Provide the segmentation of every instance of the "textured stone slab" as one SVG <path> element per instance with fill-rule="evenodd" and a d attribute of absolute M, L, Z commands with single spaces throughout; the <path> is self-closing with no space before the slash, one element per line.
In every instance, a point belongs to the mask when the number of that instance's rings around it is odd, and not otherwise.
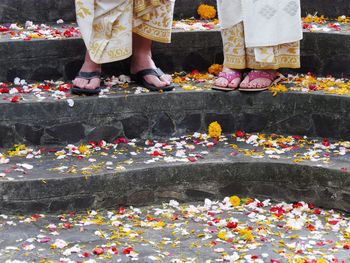
<path fill-rule="evenodd" d="M 330 17 L 336 17 L 344 15 L 349 15 L 350 13 L 350 2 L 346 0 L 311 0 L 313 1 L 307 0 L 301 0 L 302 8 L 302 15 L 305 16 L 308 14 L 313 14 L 317 13 L 319 15 L 324 15 Z"/>
<path fill-rule="evenodd" d="M 82 63 L 85 50 L 85 45 L 81 39 L 67 39 L 63 40 L 52 40 L 22 41 L 4 40 L 0 41 L 0 48 L 3 54 L 0 59 L 0 80 L 7 80 L 12 81 L 16 77 L 35 80 L 50 79 L 60 79 L 58 78 L 70 79 L 74 78 Z M 173 33 L 173 40 L 171 44 L 155 44 L 154 51 L 154 57 L 159 67 L 166 71 L 170 72 L 186 70 L 197 68 L 205 71 L 211 63 L 222 61 L 221 40 L 218 32 L 187 32 L 177 31 Z M 108 74 L 128 73 L 129 65 L 129 60 L 104 65 L 104 72 Z M 191 45 L 187 44 L 191 41 Z"/>
<path fill-rule="evenodd" d="M 162 205 L 137 208 L 130 207 L 103 211 L 93 211 L 63 214 L 16 216 L 0 216 L 0 261 L 5 262 L 41 262 L 62 262 L 62 257 L 67 262 L 81 262 L 83 255 L 91 260 L 86 262 L 126 262 L 135 261 L 144 263 L 161 262 L 189 262 L 231 262 L 236 262 L 237 257 L 247 262 L 257 261 L 262 262 L 290 262 L 299 255 L 303 261 L 330 257 L 335 262 L 349 262 L 349 246 L 345 237 L 349 232 L 350 217 L 334 210 L 323 210 L 298 201 L 298 208 L 290 209 L 297 204 L 278 203 L 262 200 L 236 207 L 227 206 L 226 201 L 211 201 L 180 204 L 174 201 L 167 202 Z M 296 236 L 308 245 L 294 249 L 297 245 Z M 241 236 L 243 231 L 253 237 L 253 240 Z M 62 250 L 54 245 L 69 243 Z M 133 250 L 133 261 L 127 251 L 127 247 Z M 231 237 L 229 241 L 224 240 L 223 234 Z M 295 222 L 299 223 L 296 228 L 290 226 Z M 286 245 L 291 250 L 284 254 Z M 335 224 L 332 228 L 328 222 Z M 96 255 L 99 250 L 102 256 Z M 244 231 L 248 226 L 250 231 Z"/>
<path fill-rule="evenodd" d="M 186 153 L 200 154 L 204 150 L 209 152 L 193 163 L 180 161 L 171 164 L 161 159 L 152 163 L 147 161 L 153 159 L 146 150 L 141 150 L 144 145 L 144 141 L 136 142 L 136 147 L 141 147 L 137 155 L 131 153 L 137 148 L 128 149 L 121 145 L 102 154 L 98 152 L 92 154 L 87 158 L 80 159 L 68 156 L 64 159 L 59 159 L 52 153 L 46 153 L 39 159 L 27 159 L 23 157 L 10 157 L 10 163 L 1 166 L 3 170 L 8 170 L 23 163 L 33 165 L 33 169 L 24 171 L 14 170 L 0 180 L 0 208 L 2 213 L 9 212 L 31 213 L 44 211 L 49 212 L 108 208 L 117 205 L 125 206 L 130 205 L 138 206 L 159 203 L 166 200 L 175 199 L 182 202 L 202 200 L 207 197 L 214 199 L 220 199 L 226 196 L 237 195 L 288 201 L 296 201 L 303 200 L 325 208 L 335 208 L 350 212 L 349 194 L 350 190 L 349 164 L 347 156 L 332 156 L 329 163 L 306 161 L 300 164 L 293 163 L 294 156 L 297 152 L 301 154 L 308 152 L 307 147 L 281 155 L 281 159 L 271 159 L 267 156 L 258 159 L 246 156 L 242 152 L 232 156 L 233 148 L 221 142 L 212 148 L 207 148 L 199 145 Z M 245 147 L 252 148 L 243 143 L 236 142 L 239 148 Z M 175 152 L 166 154 L 175 157 Z M 121 165 L 126 170 L 121 170 Z M 91 159 L 95 160 L 92 164 Z"/>
<path fill-rule="evenodd" d="M 7 23 L 19 22 L 23 23 L 28 20 L 38 22 L 55 22 L 59 19 L 62 19 L 66 21 L 75 21 L 75 11 L 74 0 L 60 0 L 56 1 L 48 0 L 38 0 L 40 1 L 32 0 L 27 1 L 15 0 L 2 0 L 0 4 L 0 23 Z"/>
<path fill-rule="evenodd" d="M 67 22 L 71 22 L 75 21 L 75 9 L 74 0 L 59 0 L 55 1 L 47 0 L 41 0 L 37 1 L 33 0 L 22 1 L 18 0 L 2 0 L 0 4 L 0 23 L 24 22 L 28 20 L 36 22 L 54 22 L 60 19 L 62 19 Z M 213 0 L 202 1 L 204 0 L 191 0 L 191 4 L 189 4 L 188 0 L 177 0 L 175 6 L 175 13 L 174 15 L 175 19 L 187 18 L 197 16 L 197 8 L 201 3 L 205 3 L 215 5 L 217 1 Z"/>
<path fill-rule="evenodd" d="M 24 22 L 28 20 L 39 22 L 54 22 L 59 19 L 63 19 L 68 22 L 72 22 L 75 21 L 75 13 L 74 0 L 59 0 L 55 1 L 47 0 L 42 0 L 38 1 L 32 0 L 23 1 L 17 0 L 2 0 L 0 4 L 0 23 L 11 22 Z M 350 3 L 346 0 L 302 0 L 302 15 L 318 13 L 331 17 L 336 17 L 342 15 L 350 15 Z M 197 8 L 199 4 L 204 3 L 216 6 L 216 0 L 191 0 L 190 5 L 188 0 L 176 0 L 175 11 L 175 19 L 186 18 L 197 16 Z"/>
<path fill-rule="evenodd" d="M 84 98 L 74 97 L 75 104 L 73 108 L 69 108 L 67 101 L 29 101 L 25 103 L 16 104 L 3 101 L 0 105 L 0 147 L 11 146 L 15 143 L 22 143 L 38 145 L 77 143 L 81 141 L 102 140 L 112 141 L 119 136 L 126 136 L 130 138 L 144 138 L 182 135 L 197 131 L 206 131 L 208 124 L 213 121 L 218 121 L 222 124 L 224 131 L 230 133 L 236 130 L 244 130 L 250 132 L 272 132 L 319 137 L 350 139 L 350 119 L 349 108 L 350 98 L 346 96 L 323 95 L 315 93 L 307 94 L 289 92 L 275 97 L 269 92 L 254 94 L 247 94 L 238 92 L 224 93 L 213 91 L 193 92 L 179 90 L 163 94 L 155 93 L 136 95 L 131 94 L 126 97 L 122 94 L 110 95 L 105 98 Z"/>
<path fill-rule="evenodd" d="M 66 39 L 64 40 L 44 40 L 20 41 L 4 40 L 0 41 L 0 48 L 2 52 L 0 59 L 0 81 L 12 81 L 16 77 L 32 80 L 53 79 L 73 79 L 82 64 L 85 45 L 81 39 Z M 173 40 L 171 44 L 154 44 L 154 57 L 159 67 L 163 68 L 166 72 L 171 72 L 196 69 L 205 71 L 212 63 L 222 63 L 223 58 L 221 37 L 219 31 L 201 31 L 193 32 L 175 31 L 173 34 Z M 302 68 L 298 71 L 306 73 L 310 71 L 320 75 L 350 76 L 350 68 L 346 65 L 350 64 L 350 34 L 346 33 L 315 33 L 305 32 L 301 47 L 302 55 Z M 104 73 L 109 74 L 128 73 L 129 64 L 129 60 L 104 65 Z"/>

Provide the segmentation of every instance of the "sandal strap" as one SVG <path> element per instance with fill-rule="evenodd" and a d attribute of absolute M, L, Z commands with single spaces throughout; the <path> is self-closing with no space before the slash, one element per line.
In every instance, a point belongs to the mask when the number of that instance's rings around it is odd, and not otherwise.
<path fill-rule="evenodd" d="M 276 73 L 275 72 L 271 73 L 266 71 L 254 70 L 253 70 L 248 73 L 249 81 L 252 81 L 259 78 L 263 78 L 268 79 L 272 81 L 274 81 L 276 77 Z"/>
<path fill-rule="evenodd" d="M 146 76 L 151 75 L 158 77 L 158 78 L 164 75 L 165 73 L 159 68 L 155 68 L 157 69 L 148 69 L 142 70 L 136 73 L 137 78 L 142 79 Z"/>
<path fill-rule="evenodd" d="M 223 78 L 227 80 L 230 84 L 234 79 L 241 78 L 241 73 L 236 71 L 235 71 L 231 73 L 225 72 L 220 72 L 218 76 L 219 78 Z"/>
<path fill-rule="evenodd" d="M 77 76 L 78 77 L 83 79 L 90 80 L 96 78 L 100 78 L 101 76 L 101 72 L 97 71 L 91 72 L 86 72 L 80 71 Z"/>

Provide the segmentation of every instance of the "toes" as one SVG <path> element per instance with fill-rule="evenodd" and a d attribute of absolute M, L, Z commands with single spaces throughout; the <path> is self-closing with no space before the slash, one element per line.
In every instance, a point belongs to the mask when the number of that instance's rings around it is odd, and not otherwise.
<path fill-rule="evenodd" d="M 169 75 L 166 74 L 162 76 L 161 75 L 160 80 L 166 83 L 166 85 L 170 85 L 172 80 L 172 77 Z"/>
<path fill-rule="evenodd" d="M 89 83 L 88 80 L 77 78 L 74 80 L 73 79 L 73 84 L 78 87 L 81 88 L 85 88 L 88 83 Z"/>
<path fill-rule="evenodd" d="M 264 79 L 258 79 L 251 81 L 248 85 L 248 87 L 253 88 L 265 88 L 270 86 L 271 85 L 271 81 Z"/>
<path fill-rule="evenodd" d="M 153 85 L 158 88 L 162 88 L 168 85 L 167 84 L 167 83 L 154 76 L 145 76 L 144 78 L 146 82 L 152 85 Z"/>
<path fill-rule="evenodd" d="M 216 78 L 215 85 L 218 86 L 223 87 L 227 87 L 228 83 L 228 80 L 224 78 L 218 78 L 217 80 Z"/>
<path fill-rule="evenodd" d="M 86 89 L 90 89 L 93 90 L 99 87 L 100 85 L 100 79 L 92 79 L 85 87 Z"/>
<path fill-rule="evenodd" d="M 241 82 L 240 86 L 243 88 L 244 88 L 248 87 L 249 81 L 249 76 L 246 76 L 242 82 Z"/>
<path fill-rule="evenodd" d="M 251 81 L 247 84 L 247 87 L 252 88 L 257 88 L 259 84 L 260 83 L 255 80 Z"/>
<path fill-rule="evenodd" d="M 241 82 L 241 79 L 239 78 L 237 78 L 233 80 L 228 86 L 231 88 L 237 88 Z"/>

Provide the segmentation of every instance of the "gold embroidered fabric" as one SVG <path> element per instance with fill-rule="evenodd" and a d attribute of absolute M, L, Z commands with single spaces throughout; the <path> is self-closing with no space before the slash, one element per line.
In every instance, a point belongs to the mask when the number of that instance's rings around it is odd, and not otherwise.
<path fill-rule="evenodd" d="M 229 68 L 236 69 L 244 69 L 248 68 L 253 69 L 269 69 L 290 68 L 300 68 L 300 42 L 295 42 L 283 44 L 277 46 L 254 48 L 245 48 L 244 28 L 243 23 L 240 23 L 227 29 L 222 29 L 222 35 L 224 50 L 224 56 L 225 58 L 224 65 Z"/>
<path fill-rule="evenodd" d="M 171 42 L 171 34 L 174 4 L 175 0 L 76 0 L 76 6 L 77 20 L 86 46 L 92 60 L 99 64 L 122 60 L 132 55 L 132 34 L 133 32 L 151 40 L 166 43 Z"/>

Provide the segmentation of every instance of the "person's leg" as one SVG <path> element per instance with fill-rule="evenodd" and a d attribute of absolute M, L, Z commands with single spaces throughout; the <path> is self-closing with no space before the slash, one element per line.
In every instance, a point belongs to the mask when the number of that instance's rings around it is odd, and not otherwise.
<path fill-rule="evenodd" d="M 255 89 L 265 89 L 269 87 L 277 76 L 277 71 L 273 69 L 278 68 L 278 66 L 276 63 L 275 48 L 273 47 L 264 47 L 260 48 L 247 48 L 247 60 L 248 65 L 253 66 L 254 70 L 249 73 L 243 81 L 240 88 Z"/>
<path fill-rule="evenodd" d="M 85 79 L 78 76 L 72 81 L 74 85 L 80 88 L 91 89 L 95 89 L 99 87 L 101 81 L 99 77 L 94 78 L 90 80 Z M 101 65 L 97 64 L 92 61 L 88 52 L 86 50 L 85 60 L 83 66 L 81 67 L 80 72 L 89 72 L 87 73 L 94 72 L 101 72 Z"/>
<path fill-rule="evenodd" d="M 277 75 L 277 70 L 280 68 L 300 68 L 300 42 L 294 42 L 271 47 L 270 47 L 273 51 L 273 62 L 269 63 L 257 62 L 256 56 L 257 54 L 256 50 L 252 49 L 247 49 L 247 61 L 248 67 L 254 69 L 241 83 L 241 88 L 254 89 L 265 89 L 270 86 Z M 266 55 L 270 53 L 265 51 L 261 54 Z M 268 61 L 268 56 L 266 57 Z"/>
<path fill-rule="evenodd" d="M 72 90 L 73 93 L 88 94 L 94 94 L 93 90 L 99 91 L 100 81 L 101 64 L 123 60 L 131 56 L 132 52 L 132 14 L 133 0 L 119 1 L 101 1 L 96 5 L 94 0 L 86 0 L 82 1 L 78 0 L 76 4 L 77 19 L 84 42 L 87 49 L 84 63 L 77 77 L 73 82 L 74 86 Z M 92 72 L 96 72 L 96 74 L 88 74 Z"/>
<path fill-rule="evenodd" d="M 152 58 L 152 54 L 151 50 L 152 44 L 152 40 L 143 37 L 139 35 L 134 33 L 133 36 L 133 53 L 131 61 L 131 68 L 130 70 L 133 75 L 140 71 L 146 69 L 155 69 L 157 68 Z M 170 84 L 172 79 L 170 75 L 164 75 L 158 78 L 158 77 L 152 75 L 148 75 L 144 77 L 145 81 L 159 88 L 164 87 Z"/>
<path fill-rule="evenodd" d="M 246 67 L 245 56 L 244 35 L 243 28 L 243 24 L 239 23 L 231 28 L 222 29 L 222 35 L 224 55 L 224 62 L 223 73 L 225 74 L 220 74 L 221 77 L 217 78 L 215 82 L 215 86 L 222 87 L 227 87 L 231 89 L 236 89 L 239 85 L 241 81 L 242 77 L 241 69 L 243 69 Z"/>
<path fill-rule="evenodd" d="M 134 74 L 146 69 L 156 69 L 157 67 L 153 61 L 151 49 L 153 41 L 164 43 L 171 43 L 172 20 L 173 21 L 174 0 L 170 0 L 159 3 L 161 4 L 151 4 L 151 6 L 140 8 L 140 7 L 134 10 L 133 45 L 133 53 L 131 63 L 131 73 Z M 159 74 L 159 77 L 152 75 L 147 75 L 143 77 L 146 82 L 158 88 L 166 87 L 167 86 L 171 87 L 172 77 L 166 74 Z M 145 14 L 143 10 L 149 10 L 149 12 Z"/>

